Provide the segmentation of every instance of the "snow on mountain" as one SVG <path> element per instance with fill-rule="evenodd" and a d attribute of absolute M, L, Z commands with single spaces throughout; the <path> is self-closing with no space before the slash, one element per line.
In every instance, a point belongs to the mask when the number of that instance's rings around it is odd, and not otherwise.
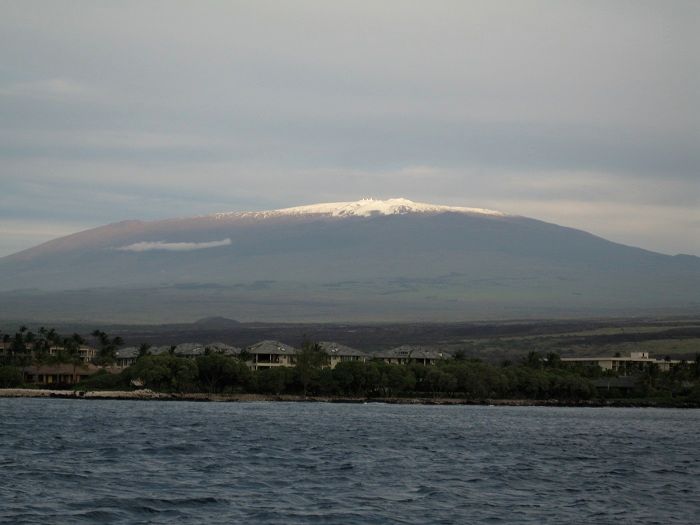
<path fill-rule="evenodd" d="M 501 212 L 487 209 L 438 205 L 416 202 L 403 198 L 397 198 L 382 200 L 367 198 L 356 201 L 324 203 L 257 212 L 226 212 L 214 214 L 215 218 L 222 219 L 234 217 L 242 217 L 261 218 L 287 216 L 316 215 L 322 215 L 336 217 L 368 217 L 378 215 L 399 215 L 415 213 L 429 214 L 444 213 L 457 213 L 487 215 L 492 216 L 506 216 Z"/>
<path fill-rule="evenodd" d="M 699 311 L 700 259 L 668 256 L 613 243 L 579 230 L 489 210 L 417 203 L 405 199 L 366 200 L 320 204 L 260 212 L 229 213 L 153 221 L 130 221 L 103 226 L 52 241 L 0 259 L 0 315 L 31 319 L 98 319 L 135 322 L 188 320 L 216 316 L 248 320 L 360 321 L 453 320 L 520 317 L 695 314 Z"/>

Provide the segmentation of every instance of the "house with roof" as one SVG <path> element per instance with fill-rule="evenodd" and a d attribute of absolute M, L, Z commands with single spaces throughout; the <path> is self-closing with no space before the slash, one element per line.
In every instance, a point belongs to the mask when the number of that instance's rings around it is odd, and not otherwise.
<path fill-rule="evenodd" d="M 596 366 L 605 371 L 612 371 L 621 376 L 634 375 L 646 371 L 652 366 L 657 366 L 660 372 L 669 372 L 672 367 L 685 363 L 684 361 L 667 359 L 661 360 L 650 357 L 649 352 L 631 352 L 629 356 L 597 357 L 562 357 L 560 362 L 573 365 L 577 364 L 585 366 Z"/>
<path fill-rule="evenodd" d="M 212 353 L 222 354 L 229 357 L 235 357 L 241 355 L 241 348 L 233 346 L 220 342 L 213 342 L 205 345 L 205 353 L 208 351 Z"/>
<path fill-rule="evenodd" d="M 138 348 L 134 347 L 126 347 L 115 350 L 115 362 L 117 367 L 121 368 L 125 368 L 131 366 L 136 363 L 139 356 L 139 352 Z"/>
<path fill-rule="evenodd" d="M 27 366 L 22 369 L 24 382 L 39 385 L 73 385 L 89 377 L 103 369 L 92 364 L 76 365 L 63 363 L 61 364 L 44 364 Z"/>
<path fill-rule="evenodd" d="M 297 349 L 278 341 L 270 340 L 265 340 L 254 344 L 246 349 L 251 356 L 251 360 L 248 365 L 254 370 L 277 367 L 290 367 L 296 365 L 296 356 L 299 354 Z"/>
<path fill-rule="evenodd" d="M 441 351 L 429 347 L 416 345 L 402 345 L 397 347 L 379 352 L 375 357 L 382 360 L 388 364 L 412 364 L 433 365 L 442 360 L 448 359 L 450 355 Z"/>
<path fill-rule="evenodd" d="M 2 358 L 10 356 L 10 351 L 12 346 L 12 342 L 10 341 L 0 341 L 0 358 Z"/>
<path fill-rule="evenodd" d="M 81 360 L 85 363 L 90 363 L 96 357 L 98 352 L 96 348 L 85 345 L 80 345 L 78 348 L 78 354 Z M 60 353 L 65 351 L 65 347 L 58 345 L 52 345 L 48 350 L 48 354 L 52 356 L 56 356 Z"/>
<path fill-rule="evenodd" d="M 205 355 L 205 346 L 199 343 L 183 343 L 176 345 L 173 351 L 173 354 L 178 357 L 182 357 L 191 359 L 195 359 L 197 357 Z"/>
<path fill-rule="evenodd" d="M 328 365 L 332 370 L 338 363 L 356 361 L 364 362 L 368 360 L 368 355 L 360 350 L 334 342 L 323 341 L 318 343 L 318 345 L 329 357 L 329 361 Z"/>
<path fill-rule="evenodd" d="M 159 355 L 170 354 L 174 352 L 175 346 L 173 345 L 163 345 L 159 346 L 155 346 L 151 347 L 147 350 L 148 355 L 152 355 L 156 356 Z"/>
<path fill-rule="evenodd" d="M 240 355 L 241 351 L 239 347 L 232 346 L 221 342 L 216 342 L 205 344 L 194 342 L 189 342 L 172 346 L 168 345 L 156 346 L 149 348 L 148 355 L 156 355 L 171 354 L 180 357 L 194 359 L 200 356 L 206 355 L 210 353 L 217 353 L 232 357 Z"/>

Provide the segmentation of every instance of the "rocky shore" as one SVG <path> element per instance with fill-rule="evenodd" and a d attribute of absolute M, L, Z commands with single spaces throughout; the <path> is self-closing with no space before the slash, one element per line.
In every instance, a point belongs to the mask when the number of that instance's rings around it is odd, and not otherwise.
<path fill-rule="evenodd" d="M 378 403 L 424 405 L 475 405 L 498 406 L 538 406 L 561 407 L 646 407 L 669 408 L 700 408 L 700 403 L 685 400 L 663 399 L 607 399 L 573 400 L 548 399 L 544 400 L 518 399 L 474 399 L 406 397 L 361 398 L 357 397 L 284 395 L 244 394 L 174 393 L 155 392 L 147 389 L 128 391 L 82 391 L 15 388 L 11 389 L 0 389 L 0 398 L 52 398 L 98 400 L 150 400 L 173 401 L 224 402 L 252 402 L 257 401 L 300 402 L 353 403 Z"/>

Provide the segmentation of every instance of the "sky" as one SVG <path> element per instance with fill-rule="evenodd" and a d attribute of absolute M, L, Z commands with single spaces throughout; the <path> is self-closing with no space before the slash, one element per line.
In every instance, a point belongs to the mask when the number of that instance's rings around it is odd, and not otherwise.
<path fill-rule="evenodd" d="M 121 220 L 179 217 L 226 211 L 260 210 L 331 201 L 400 197 L 428 203 L 489 208 L 583 229 L 614 241 L 667 253 L 700 254 L 700 3 L 692 1 L 363 1 L 133 2 L 0 0 L 0 257 L 62 235 Z"/>

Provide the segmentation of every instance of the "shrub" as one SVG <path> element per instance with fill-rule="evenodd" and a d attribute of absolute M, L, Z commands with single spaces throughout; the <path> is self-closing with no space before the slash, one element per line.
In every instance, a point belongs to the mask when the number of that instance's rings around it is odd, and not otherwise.
<path fill-rule="evenodd" d="M 141 358 L 125 372 L 130 379 L 140 379 L 146 387 L 157 390 L 180 392 L 193 391 L 196 387 L 198 372 L 195 362 L 190 360 L 169 355 L 149 355 Z"/>
<path fill-rule="evenodd" d="M 11 366 L 0 366 L 0 388 L 15 388 L 21 386 L 23 383 L 23 376 L 21 371 L 19 368 Z"/>
<path fill-rule="evenodd" d="M 117 374 L 109 373 L 105 370 L 100 370 L 100 371 L 75 385 L 75 390 L 84 390 L 88 391 L 93 390 L 123 390 L 131 387 L 128 377 L 122 373 Z"/>

